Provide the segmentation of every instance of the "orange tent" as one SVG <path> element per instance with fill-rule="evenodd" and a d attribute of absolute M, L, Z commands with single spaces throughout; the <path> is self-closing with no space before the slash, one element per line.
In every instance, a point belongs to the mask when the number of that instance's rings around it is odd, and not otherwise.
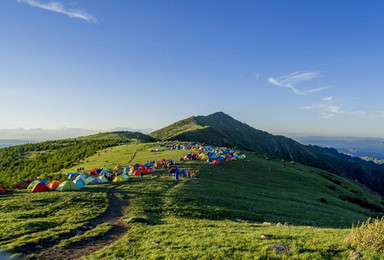
<path fill-rule="evenodd" d="M 56 190 L 57 188 L 61 183 L 61 181 L 55 180 L 53 181 L 51 181 L 47 186 L 52 190 Z"/>

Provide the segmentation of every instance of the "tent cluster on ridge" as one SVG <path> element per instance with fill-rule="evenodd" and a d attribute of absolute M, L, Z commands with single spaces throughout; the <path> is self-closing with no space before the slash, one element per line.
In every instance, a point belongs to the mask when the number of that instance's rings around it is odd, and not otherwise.
<path fill-rule="evenodd" d="M 87 185 L 96 185 L 111 182 L 125 182 L 129 180 L 129 175 L 137 176 L 143 174 L 155 173 L 157 167 L 169 168 L 174 166 L 176 166 L 169 171 L 177 180 L 179 174 L 190 176 L 188 171 L 184 169 L 182 170 L 177 167 L 175 161 L 163 159 L 164 160 L 146 162 L 145 164 L 139 163 L 124 168 L 119 165 L 113 168 L 109 168 L 105 170 L 97 168 L 93 168 L 89 174 L 85 173 L 67 173 L 68 181 L 63 182 L 56 180 L 49 182 L 46 180 L 41 179 L 32 181 L 32 180 L 23 181 L 14 185 L 14 188 L 26 189 L 32 192 L 40 192 L 57 190 L 58 191 L 71 191 L 83 189 Z M 221 147 L 204 146 L 203 144 L 189 145 L 177 144 L 177 140 L 172 143 L 174 144 L 167 145 L 163 148 L 150 150 L 152 153 L 155 150 L 191 150 L 188 154 L 181 158 L 180 161 L 193 160 L 205 160 L 213 165 L 218 165 L 222 161 L 232 161 L 246 158 L 246 154 L 241 154 L 238 150 Z M 5 193 L 5 190 L 0 187 L 0 194 Z"/>

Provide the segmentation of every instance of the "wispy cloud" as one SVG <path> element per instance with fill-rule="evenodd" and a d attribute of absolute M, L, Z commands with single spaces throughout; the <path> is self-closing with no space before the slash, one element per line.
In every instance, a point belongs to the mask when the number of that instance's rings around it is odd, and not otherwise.
<path fill-rule="evenodd" d="M 41 2 L 37 0 L 15 0 L 18 2 L 27 4 L 33 7 L 35 7 L 59 13 L 64 14 L 71 18 L 76 18 L 85 20 L 85 21 L 94 23 L 97 22 L 96 18 L 89 14 L 83 11 L 74 9 L 66 8 L 62 3 L 58 2 Z"/>
<path fill-rule="evenodd" d="M 320 72 L 293 72 L 293 73 L 276 78 L 272 77 L 268 77 L 268 82 L 274 85 L 290 89 L 293 93 L 300 95 L 306 95 L 312 93 L 321 91 L 327 88 L 326 86 L 314 88 L 308 90 L 302 91 L 298 89 L 295 85 L 299 84 L 303 82 L 315 79 L 319 77 L 320 77 Z"/>
<path fill-rule="evenodd" d="M 320 99 L 322 101 L 308 106 L 303 106 L 299 108 L 302 110 L 310 110 L 317 111 L 320 118 L 327 119 L 331 118 L 337 115 L 351 116 L 360 118 L 373 119 L 380 119 L 384 118 L 384 111 L 373 112 L 369 113 L 365 111 L 361 110 L 357 110 L 352 107 L 347 107 L 343 104 L 341 100 L 337 99 L 336 100 L 331 96 Z"/>
<path fill-rule="evenodd" d="M 299 109 L 306 110 L 315 110 L 319 112 L 319 116 L 322 118 L 327 119 L 333 117 L 338 114 L 342 114 L 346 112 L 342 109 L 342 105 L 338 104 L 337 104 L 333 101 L 333 97 L 327 97 L 322 99 L 323 102 L 319 103 L 316 103 L 309 106 L 304 106 Z"/>
<path fill-rule="evenodd" d="M 332 101 L 333 99 L 333 97 L 331 96 L 327 96 L 329 97 L 325 97 L 321 100 L 326 101 Z"/>

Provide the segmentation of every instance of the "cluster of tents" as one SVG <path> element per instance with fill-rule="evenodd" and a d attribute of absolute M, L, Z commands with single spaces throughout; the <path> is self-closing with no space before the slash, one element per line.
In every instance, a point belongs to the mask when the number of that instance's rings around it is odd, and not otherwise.
<path fill-rule="evenodd" d="M 77 191 L 86 187 L 86 185 L 94 185 L 106 183 L 111 182 L 121 182 L 128 181 L 129 177 L 127 174 L 116 174 L 110 181 L 101 171 L 99 176 L 84 173 L 80 174 L 76 173 L 67 173 L 68 181 L 62 182 L 58 180 L 54 180 L 50 182 L 43 179 L 22 181 L 21 183 L 15 185 L 14 188 L 17 188 L 29 190 L 32 193 L 38 192 L 53 191 Z"/>
<path fill-rule="evenodd" d="M 164 160 L 146 162 L 145 164 L 137 163 L 131 166 L 123 167 L 119 165 L 113 168 L 109 168 L 105 170 L 98 168 L 93 168 L 89 173 L 67 173 L 67 181 L 62 182 L 58 180 L 54 180 L 50 182 L 46 180 L 40 179 L 32 181 L 32 180 L 23 181 L 14 185 L 14 189 L 26 189 L 32 192 L 55 191 L 71 191 L 83 189 L 87 185 L 94 185 L 112 182 L 125 182 L 129 180 L 129 175 L 138 176 L 151 173 L 155 173 L 157 167 L 172 168 L 169 173 L 174 175 L 177 180 L 179 175 L 185 175 L 189 177 L 192 175 L 187 170 L 178 168 L 174 160 L 162 159 Z M 152 152 L 163 150 L 191 150 L 188 154 L 178 160 L 180 161 L 193 160 L 204 160 L 216 166 L 221 161 L 232 161 L 246 158 L 245 154 L 241 154 L 238 150 L 219 147 L 205 146 L 201 144 L 191 145 L 187 146 L 182 144 L 178 144 L 175 140 L 173 143 L 162 148 L 149 150 Z M 0 187 L 0 194 L 4 194 L 5 190 Z M 195 175 L 195 171 L 193 171 L 193 175 Z"/>
<path fill-rule="evenodd" d="M 240 154 L 239 150 L 230 149 L 223 147 L 216 147 L 199 145 L 195 145 L 194 148 L 190 149 L 193 150 L 185 156 L 180 158 L 180 161 L 191 160 L 205 160 L 210 163 L 214 165 L 218 165 L 221 161 L 234 161 L 239 159 L 241 160 L 246 158 L 246 154 Z"/>

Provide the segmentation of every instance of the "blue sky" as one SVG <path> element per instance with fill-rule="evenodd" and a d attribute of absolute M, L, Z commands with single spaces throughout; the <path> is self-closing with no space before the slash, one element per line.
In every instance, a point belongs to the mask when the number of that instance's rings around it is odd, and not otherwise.
<path fill-rule="evenodd" d="M 81 0 L 73 1 L 27 0 L 3 0 L 0 5 L 0 122 L 0 129 L 25 128 L 38 128 L 52 129 L 63 127 L 102 130 L 116 127 L 147 128 L 156 129 L 192 115 L 205 115 L 218 111 L 222 111 L 256 128 L 275 133 L 384 137 L 384 87 L 384 50 L 383 19 L 384 5 L 382 1 L 255 1 L 176 1 L 158 0 L 121 1 Z"/>

